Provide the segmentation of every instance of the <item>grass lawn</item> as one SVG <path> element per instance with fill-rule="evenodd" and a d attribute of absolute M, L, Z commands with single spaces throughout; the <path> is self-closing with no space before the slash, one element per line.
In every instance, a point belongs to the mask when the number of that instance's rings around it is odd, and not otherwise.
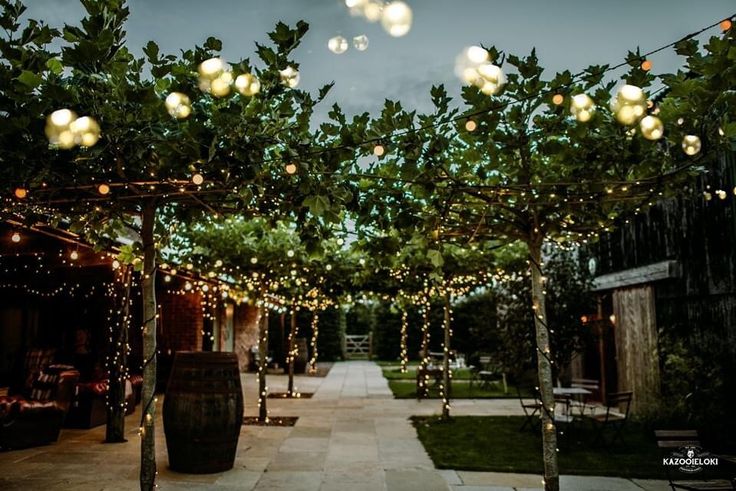
<path fill-rule="evenodd" d="M 375 362 L 378 366 L 385 367 L 400 367 L 401 363 L 399 360 L 380 360 Z M 408 366 L 418 366 L 419 362 L 418 360 L 408 361 Z"/>
<path fill-rule="evenodd" d="M 489 389 L 481 388 L 478 384 L 474 384 L 472 388 L 466 383 L 453 383 L 451 398 L 461 399 L 472 398 L 491 398 L 518 397 L 514 387 L 509 386 L 508 390 L 508 394 L 504 394 L 502 386 L 495 384 L 491 385 Z M 388 384 L 395 398 L 402 399 L 416 398 L 416 384 L 414 379 L 410 380 L 393 380 L 389 379 Z M 433 399 L 439 398 L 439 390 L 430 385 L 430 391 L 429 396 Z"/>
<path fill-rule="evenodd" d="M 389 380 L 416 380 L 416 370 L 412 369 L 408 370 L 406 373 L 402 373 L 400 368 L 383 368 L 382 372 L 384 377 Z M 471 370 L 468 368 L 462 368 L 451 371 L 453 379 L 458 380 L 469 380 L 471 376 Z"/>
<path fill-rule="evenodd" d="M 536 430 L 519 431 L 524 417 L 470 416 L 456 417 L 448 421 L 416 416 L 411 419 L 424 446 L 437 468 L 464 470 L 529 473 L 541 474 L 543 470 L 540 432 Z M 612 476 L 648 478 L 666 478 L 661 457 L 652 431 L 630 422 L 625 429 L 624 436 L 625 445 L 619 444 L 607 449 L 591 445 L 591 430 L 587 427 L 582 427 L 577 431 L 563 435 L 559 441 L 559 465 L 561 474 Z"/>

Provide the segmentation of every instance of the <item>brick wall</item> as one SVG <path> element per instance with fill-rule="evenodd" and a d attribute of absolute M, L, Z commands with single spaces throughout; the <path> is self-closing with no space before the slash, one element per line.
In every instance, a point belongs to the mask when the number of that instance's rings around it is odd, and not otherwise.
<path fill-rule="evenodd" d="M 201 295 L 197 293 L 190 293 L 182 295 L 165 292 L 159 292 L 158 299 L 160 317 L 159 338 L 158 343 L 160 351 L 167 354 L 182 350 L 187 351 L 200 351 L 202 347 L 203 313 L 201 303 Z"/>

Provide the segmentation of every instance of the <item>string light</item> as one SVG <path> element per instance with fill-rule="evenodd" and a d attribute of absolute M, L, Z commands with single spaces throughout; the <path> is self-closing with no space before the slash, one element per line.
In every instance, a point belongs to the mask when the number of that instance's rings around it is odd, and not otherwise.
<path fill-rule="evenodd" d="M 402 1 L 393 1 L 384 6 L 381 18 L 381 22 L 385 30 L 393 37 L 401 37 L 407 34 L 410 30 L 412 25 L 413 15 L 411 8 L 407 4 Z"/>
<path fill-rule="evenodd" d="M 647 59 L 642 62 L 640 66 L 643 71 L 650 71 L 652 68 L 652 63 L 651 61 Z"/>
<path fill-rule="evenodd" d="M 384 155 L 385 151 L 384 145 L 378 144 L 376 145 L 375 145 L 373 149 L 373 153 L 375 156 L 380 157 Z"/>
<path fill-rule="evenodd" d="M 290 88 L 296 88 L 300 81 L 300 76 L 299 72 L 293 66 L 288 66 L 279 72 L 280 80 L 282 84 Z"/>
<path fill-rule="evenodd" d="M 701 141 L 699 137 L 695 135 L 684 135 L 682 142 L 682 149 L 686 155 L 693 156 L 699 153 L 701 149 Z"/>
<path fill-rule="evenodd" d="M 297 171 L 297 165 L 293 163 L 289 163 L 285 166 L 285 170 L 287 174 L 292 175 L 296 173 Z"/>
<path fill-rule="evenodd" d="M 180 92 L 172 92 L 165 98 L 165 106 L 169 114 L 173 117 L 179 119 L 185 119 L 192 113 L 191 100 L 187 95 Z"/>
<path fill-rule="evenodd" d="M 11 241 L 14 243 L 18 243 L 21 241 L 21 237 L 20 233 L 16 232 L 14 232 L 11 236 Z"/>
<path fill-rule="evenodd" d="M 198 186 L 203 184 L 204 180 L 204 178 L 202 174 L 196 173 L 191 178 L 192 183 Z"/>
<path fill-rule="evenodd" d="M 564 101 L 564 96 L 561 94 L 555 94 L 552 98 L 552 100 L 553 104 L 557 105 L 561 105 Z"/>
<path fill-rule="evenodd" d="M 97 189 L 99 194 L 104 196 L 110 193 L 110 186 L 104 183 L 99 185 Z"/>
<path fill-rule="evenodd" d="M 465 129 L 470 132 L 472 132 L 477 128 L 477 124 L 474 120 L 470 119 L 465 123 Z"/>
<path fill-rule="evenodd" d="M 252 74 L 247 73 L 238 75 L 235 80 L 235 86 L 239 93 L 244 96 L 253 96 L 259 93 L 261 88 L 261 84 L 259 80 L 256 76 Z"/>
<path fill-rule="evenodd" d="M 367 36 L 365 35 L 358 35 L 360 36 L 355 36 L 353 39 L 353 45 L 356 50 L 360 51 L 364 51 L 368 48 L 369 44 L 369 40 Z"/>
<path fill-rule="evenodd" d="M 341 36 L 334 36 L 328 40 L 327 46 L 330 51 L 335 54 L 341 54 L 347 51 L 349 47 L 348 41 L 345 37 Z"/>

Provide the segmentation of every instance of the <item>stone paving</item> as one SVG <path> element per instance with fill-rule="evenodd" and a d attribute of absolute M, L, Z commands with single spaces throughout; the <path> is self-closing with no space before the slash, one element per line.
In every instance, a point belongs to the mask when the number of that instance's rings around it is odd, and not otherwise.
<path fill-rule="evenodd" d="M 160 489 L 271 490 L 384 491 L 442 491 L 519 490 L 541 489 L 541 477 L 532 475 L 436 470 L 407 419 L 411 415 L 427 415 L 439 412 L 439 401 L 394 400 L 379 367 L 370 362 L 336 363 L 326 378 L 297 377 L 296 386 L 303 392 L 315 392 L 311 399 L 288 400 L 268 399 L 271 416 L 300 416 L 296 426 L 290 428 L 243 426 L 234 469 L 224 473 L 204 475 L 179 474 L 169 470 L 160 417 L 157 421 L 157 453 Z M 103 445 L 104 427 L 87 430 L 64 430 L 58 443 L 50 446 L 0 453 L 0 490 L 138 490 L 139 440 L 137 436 L 137 414 L 128 417 L 129 443 Z M 562 489 L 608 491 L 667 490 L 666 483 L 609 478 L 562 476 Z M 518 401 L 512 399 L 454 401 L 453 414 L 496 415 L 521 414 Z M 247 416 L 256 414 L 256 379 L 250 374 L 244 376 Z M 283 391 L 286 387 L 286 376 L 270 376 L 268 381 L 270 390 Z"/>

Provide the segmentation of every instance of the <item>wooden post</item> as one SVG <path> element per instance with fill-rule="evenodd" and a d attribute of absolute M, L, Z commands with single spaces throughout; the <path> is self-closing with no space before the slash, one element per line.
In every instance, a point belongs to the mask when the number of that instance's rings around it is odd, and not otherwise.
<path fill-rule="evenodd" d="M 262 312 L 261 318 L 259 322 L 260 326 L 258 350 L 259 355 L 258 376 L 259 410 L 258 421 L 263 423 L 268 421 L 267 400 L 267 387 L 266 382 L 267 367 L 268 345 L 269 313 L 267 307 L 261 307 Z"/>
<path fill-rule="evenodd" d="M 155 416 L 156 364 L 156 340 L 157 310 L 155 288 L 156 262 L 156 247 L 154 235 L 154 231 L 156 212 L 156 205 L 154 201 L 149 201 L 144 206 L 142 215 L 141 236 L 143 247 L 142 300 L 143 306 L 143 331 L 142 335 L 144 364 L 143 371 L 141 438 L 141 458 L 140 481 L 141 491 L 153 491 L 155 487 L 156 471 L 155 436 L 155 429 L 154 420 Z"/>
<path fill-rule="evenodd" d="M 127 359 L 131 283 L 132 279 L 132 265 L 126 265 L 120 277 L 121 296 L 116 298 L 116 305 L 112 308 L 117 308 L 118 315 L 112 317 L 113 331 L 110 340 L 110 353 L 108 361 L 109 385 L 107 406 L 106 443 L 114 443 L 125 442 L 125 416 L 126 410 L 125 389 L 128 372 Z M 116 284 L 113 288 L 119 289 Z"/>
<path fill-rule="evenodd" d="M 544 237 L 537 235 L 532 235 L 528 243 L 530 258 L 532 289 L 532 306 L 535 324 L 539 385 L 542 407 L 541 413 L 544 474 L 544 491 L 559 491 L 559 476 L 557 454 L 557 437 L 554 419 L 554 401 L 551 350 L 547 322 L 544 279 L 542 271 L 542 262 L 541 251 Z"/>

